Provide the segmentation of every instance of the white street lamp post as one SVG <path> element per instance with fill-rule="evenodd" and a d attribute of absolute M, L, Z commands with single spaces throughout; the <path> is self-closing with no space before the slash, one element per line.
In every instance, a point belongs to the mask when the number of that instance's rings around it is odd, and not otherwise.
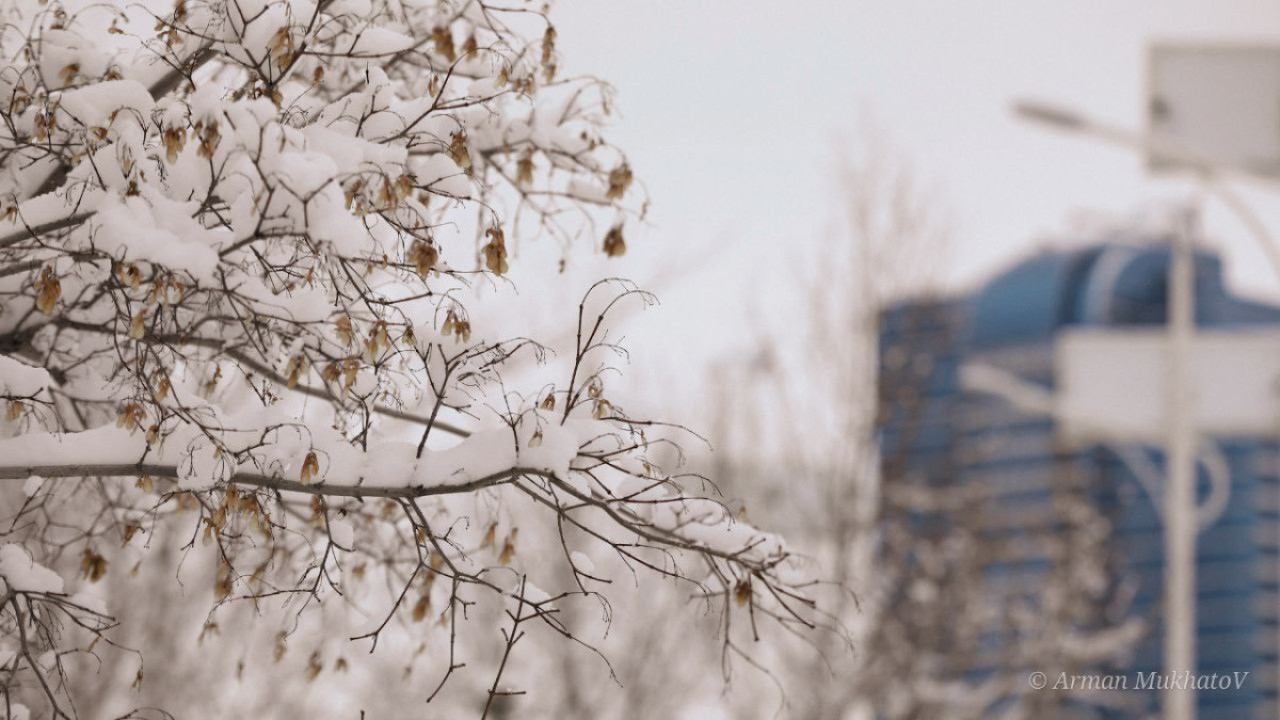
<path fill-rule="evenodd" d="M 1170 279 L 1167 302 L 1169 360 L 1166 453 L 1166 486 L 1163 493 L 1165 556 L 1165 671 L 1171 674 L 1195 672 L 1196 587 L 1196 453 L 1199 440 L 1193 423 L 1195 398 L 1190 366 L 1194 336 L 1193 214 L 1189 210 L 1180 222 L 1172 240 Z M 1280 249 L 1260 221 L 1226 188 L 1213 182 L 1216 178 L 1237 177 L 1273 183 L 1275 179 L 1212 160 L 1164 138 L 1136 133 L 1100 124 L 1071 111 L 1037 103 L 1021 102 L 1014 109 L 1023 118 L 1061 130 L 1079 133 L 1176 162 L 1194 171 L 1241 217 L 1263 244 L 1275 267 L 1280 271 Z M 1169 720 L 1194 720 L 1196 713 L 1196 692 L 1190 682 L 1186 688 L 1168 690 L 1163 698 L 1165 717 Z"/>

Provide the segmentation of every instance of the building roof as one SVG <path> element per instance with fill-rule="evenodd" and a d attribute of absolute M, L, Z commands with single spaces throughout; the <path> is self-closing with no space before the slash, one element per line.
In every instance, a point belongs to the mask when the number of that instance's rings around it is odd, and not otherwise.
<path fill-rule="evenodd" d="M 1167 284 L 1171 255 L 1168 242 L 1150 242 L 1142 244 L 1106 243 L 1073 250 L 1046 251 L 1026 259 L 988 282 L 968 299 L 970 340 L 977 349 L 1046 341 L 1058 328 L 1069 325 L 1155 325 L 1165 323 Z M 1280 322 L 1280 308 L 1248 301 L 1230 293 L 1223 280 L 1221 259 L 1214 251 L 1198 250 L 1195 257 L 1196 311 L 1197 323 L 1207 327 Z"/>

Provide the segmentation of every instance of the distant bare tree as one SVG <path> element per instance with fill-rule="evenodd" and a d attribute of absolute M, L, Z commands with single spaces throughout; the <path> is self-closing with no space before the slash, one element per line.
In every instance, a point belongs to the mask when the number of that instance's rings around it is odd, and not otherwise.
<path fill-rule="evenodd" d="M 759 356 L 718 372 L 722 387 L 716 476 L 732 479 L 726 491 L 745 497 L 753 518 L 782 527 L 794 544 L 816 554 L 816 564 L 834 569 L 832 580 L 849 591 L 824 594 L 820 608 L 851 628 L 851 653 L 840 638 L 828 635 L 803 638 L 798 648 L 776 647 L 777 666 L 791 668 L 783 677 L 790 717 L 839 720 L 856 711 L 887 718 L 982 718 L 1000 712 L 1012 717 L 1042 717 L 1064 699 L 1058 694 L 1029 692 L 1027 674 L 1038 667 L 1081 668 L 1111 656 L 1134 640 L 1136 626 L 1099 624 L 1099 608 L 1106 598 L 1106 523 L 1089 500 L 1089 477 L 1065 462 L 1055 469 L 1055 523 L 1033 541 L 1053 560 L 1048 582 L 1032 591 L 1040 600 L 1032 606 L 1004 599 L 986 580 L 986 568 L 1009 550 L 980 532 L 996 511 L 978 488 L 928 480 L 908 461 L 926 411 L 933 366 L 958 339 L 927 329 L 947 326 L 946 305 L 929 298 L 939 287 L 952 227 L 907 163 L 893 154 L 882 135 L 870 131 L 837 175 L 846 213 L 838 231 L 825 241 L 803 315 L 809 322 L 806 335 L 765 334 Z M 887 375 L 881 377 L 880 316 L 886 305 L 909 298 L 920 303 L 911 320 L 923 326 L 913 354 L 890 348 L 883 359 Z M 882 447 L 876 433 L 880 414 L 891 409 L 906 418 L 898 439 Z M 1018 636 L 1018 642 L 996 657 L 980 644 L 984 632 L 997 630 Z M 979 657 L 996 671 L 982 680 L 965 680 Z"/>

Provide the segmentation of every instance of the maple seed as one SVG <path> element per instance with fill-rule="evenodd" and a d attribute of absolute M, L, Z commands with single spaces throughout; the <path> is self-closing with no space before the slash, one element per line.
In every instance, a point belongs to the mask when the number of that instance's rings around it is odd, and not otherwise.
<path fill-rule="evenodd" d="M 197 150 L 197 156 L 211 160 L 220 141 L 220 132 L 216 122 L 212 122 L 207 125 L 197 124 L 195 130 L 200 140 L 200 144 Z"/>
<path fill-rule="evenodd" d="M 273 60 L 280 66 L 285 66 L 291 63 L 294 47 L 293 38 L 287 25 L 279 28 L 270 39 L 267 46 Z"/>
<path fill-rule="evenodd" d="M 134 402 L 125 404 L 118 412 L 117 423 L 117 428 L 128 428 L 131 434 L 134 430 L 142 429 L 142 422 L 145 418 L 146 413 L 144 408 L 140 403 Z"/>
<path fill-rule="evenodd" d="M 51 315 L 61 294 L 60 282 L 49 267 L 44 267 L 35 284 L 37 295 L 36 307 L 45 315 Z"/>
<path fill-rule="evenodd" d="M 518 533 L 518 528 L 513 528 L 505 541 L 501 552 L 498 559 L 498 563 L 504 565 L 508 565 L 513 558 L 515 553 L 515 544 Z"/>
<path fill-rule="evenodd" d="M 609 230 L 604 240 L 603 247 L 605 254 L 609 257 L 616 257 L 624 255 L 626 251 L 626 245 L 624 240 L 621 226 L 615 226 Z"/>
<path fill-rule="evenodd" d="M 298 355 L 290 358 L 286 367 L 287 376 L 286 383 L 288 388 L 292 389 L 296 387 L 302 375 L 306 373 L 309 367 L 309 359 L 304 355 Z"/>
<path fill-rule="evenodd" d="M 602 420 L 610 416 L 612 409 L 612 405 L 607 400 L 601 399 L 597 399 L 594 404 L 593 413 L 593 418 L 597 420 Z"/>
<path fill-rule="evenodd" d="M 452 160 L 465 172 L 469 173 L 472 167 L 472 163 L 466 143 L 467 139 L 465 131 L 459 130 L 451 135 L 451 141 L 448 148 L 448 152 Z"/>
<path fill-rule="evenodd" d="M 488 229 L 485 234 L 492 240 L 482 248 L 486 263 L 486 267 L 492 272 L 498 275 L 504 275 L 509 269 L 503 231 L 495 226 Z"/>
<path fill-rule="evenodd" d="M 429 596 L 423 595 L 416 603 L 412 611 L 412 618 L 414 622 L 420 622 L 425 619 L 430 610 L 430 601 Z"/>
<path fill-rule="evenodd" d="M 455 314 L 454 310 L 450 309 L 447 315 L 441 331 L 443 335 L 447 336 L 451 334 L 455 335 L 455 340 L 462 342 L 468 342 L 471 334 L 471 327 L 469 321 L 462 319 Z"/>
<path fill-rule="evenodd" d="M 607 194 L 608 199 L 619 199 L 623 197 L 631 184 L 633 179 L 633 175 L 628 165 L 624 163 L 618 167 L 611 170 L 608 177 L 609 187 Z"/>
<path fill-rule="evenodd" d="M 533 174 L 534 166 L 531 150 L 527 150 L 517 161 L 517 171 L 516 184 L 520 187 L 526 187 L 533 182 Z"/>
<path fill-rule="evenodd" d="M 304 485 L 308 485 L 311 481 L 319 472 L 318 458 L 315 452 L 311 451 L 306 456 L 300 472 L 300 482 Z"/>
<path fill-rule="evenodd" d="M 351 319 L 348 315 L 344 314 L 336 319 L 334 325 L 339 339 L 343 346 L 347 347 L 351 346 L 354 340 L 354 336 L 353 327 Z"/>
<path fill-rule="evenodd" d="M 108 564 L 105 558 L 91 549 L 86 548 L 82 556 L 81 569 L 82 574 L 94 583 L 98 582 L 105 574 Z"/>
<path fill-rule="evenodd" d="M 432 31 L 431 38 L 437 52 L 445 58 L 448 62 L 453 62 L 456 58 L 452 35 L 448 27 L 442 26 L 437 26 Z"/>
<path fill-rule="evenodd" d="M 542 46 L 541 65 L 548 66 L 553 64 L 553 58 L 555 50 L 555 45 L 557 33 L 554 27 L 549 25 L 544 34 L 542 42 Z"/>
<path fill-rule="evenodd" d="M 185 145 L 186 137 L 186 132 L 184 128 L 166 129 L 163 134 L 163 140 L 166 150 L 166 158 L 168 163 L 172 164 L 176 162 L 182 149 Z"/>
<path fill-rule="evenodd" d="M 406 259 L 415 266 L 416 271 L 421 278 L 426 279 L 428 274 L 432 270 L 439 260 L 439 252 L 433 244 L 416 239 L 409 248 Z"/>
<path fill-rule="evenodd" d="M 132 319 L 128 336 L 130 339 L 139 340 L 145 336 L 146 308 L 140 310 Z"/>
<path fill-rule="evenodd" d="M 80 68 L 79 64 L 73 63 L 66 66 L 59 71 L 59 77 L 62 81 L 63 85 L 71 85 L 75 78 L 80 73 Z"/>

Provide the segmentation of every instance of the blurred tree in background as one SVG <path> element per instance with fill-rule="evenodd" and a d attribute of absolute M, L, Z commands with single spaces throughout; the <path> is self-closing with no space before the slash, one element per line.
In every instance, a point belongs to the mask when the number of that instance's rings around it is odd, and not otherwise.
<path fill-rule="evenodd" d="M 807 304 L 794 312 L 798 327 L 762 331 L 758 354 L 717 368 L 713 382 L 719 389 L 710 475 L 726 478 L 726 494 L 742 501 L 741 515 L 780 530 L 833 579 L 821 604 L 850 635 L 812 635 L 772 642 L 759 655 L 775 682 L 755 684 L 756 692 L 728 691 L 723 704 L 732 716 L 756 714 L 762 701 L 783 703 L 786 717 L 827 719 L 862 718 L 1034 718 L 1054 715 L 1067 695 L 1029 692 L 1028 673 L 1042 667 L 1084 670 L 1132 645 L 1142 630 L 1136 622 L 1103 621 L 1101 608 L 1110 598 L 1106 577 L 1108 524 L 1089 499 L 1089 478 L 1066 461 L 1055 466 L 1053 517 L 1035 537 L 1013 541 L 990 530 L 1028 520 L 1004 515 L 976 483 L 925 476 L 908 458 L 915 438 L 907 431 L 891 444 L 880 444 L 881 413 L 898 412 L 906 429 L 923 424 L 935 367 L 963 338 L 922 332 L 912 350 L 880 347 L 882 312 L 905 299 L 945 312 L 944 302 L 930 303 L 945 263 L 952 229 L 943 207 L 882 134 L 872 129 L 850 153 L 836 175 L 844 212 L 809 274 Z M 1033 543 L 1052 559 L 1046 582 L 1035 587 L 999 588 L 990 567 L 1031 550 Z M 965 418 L 953 415 L 928 421 L 958 428 Z M 923 326 L 947 327 L 941 318 L 916 317 Z"/>

